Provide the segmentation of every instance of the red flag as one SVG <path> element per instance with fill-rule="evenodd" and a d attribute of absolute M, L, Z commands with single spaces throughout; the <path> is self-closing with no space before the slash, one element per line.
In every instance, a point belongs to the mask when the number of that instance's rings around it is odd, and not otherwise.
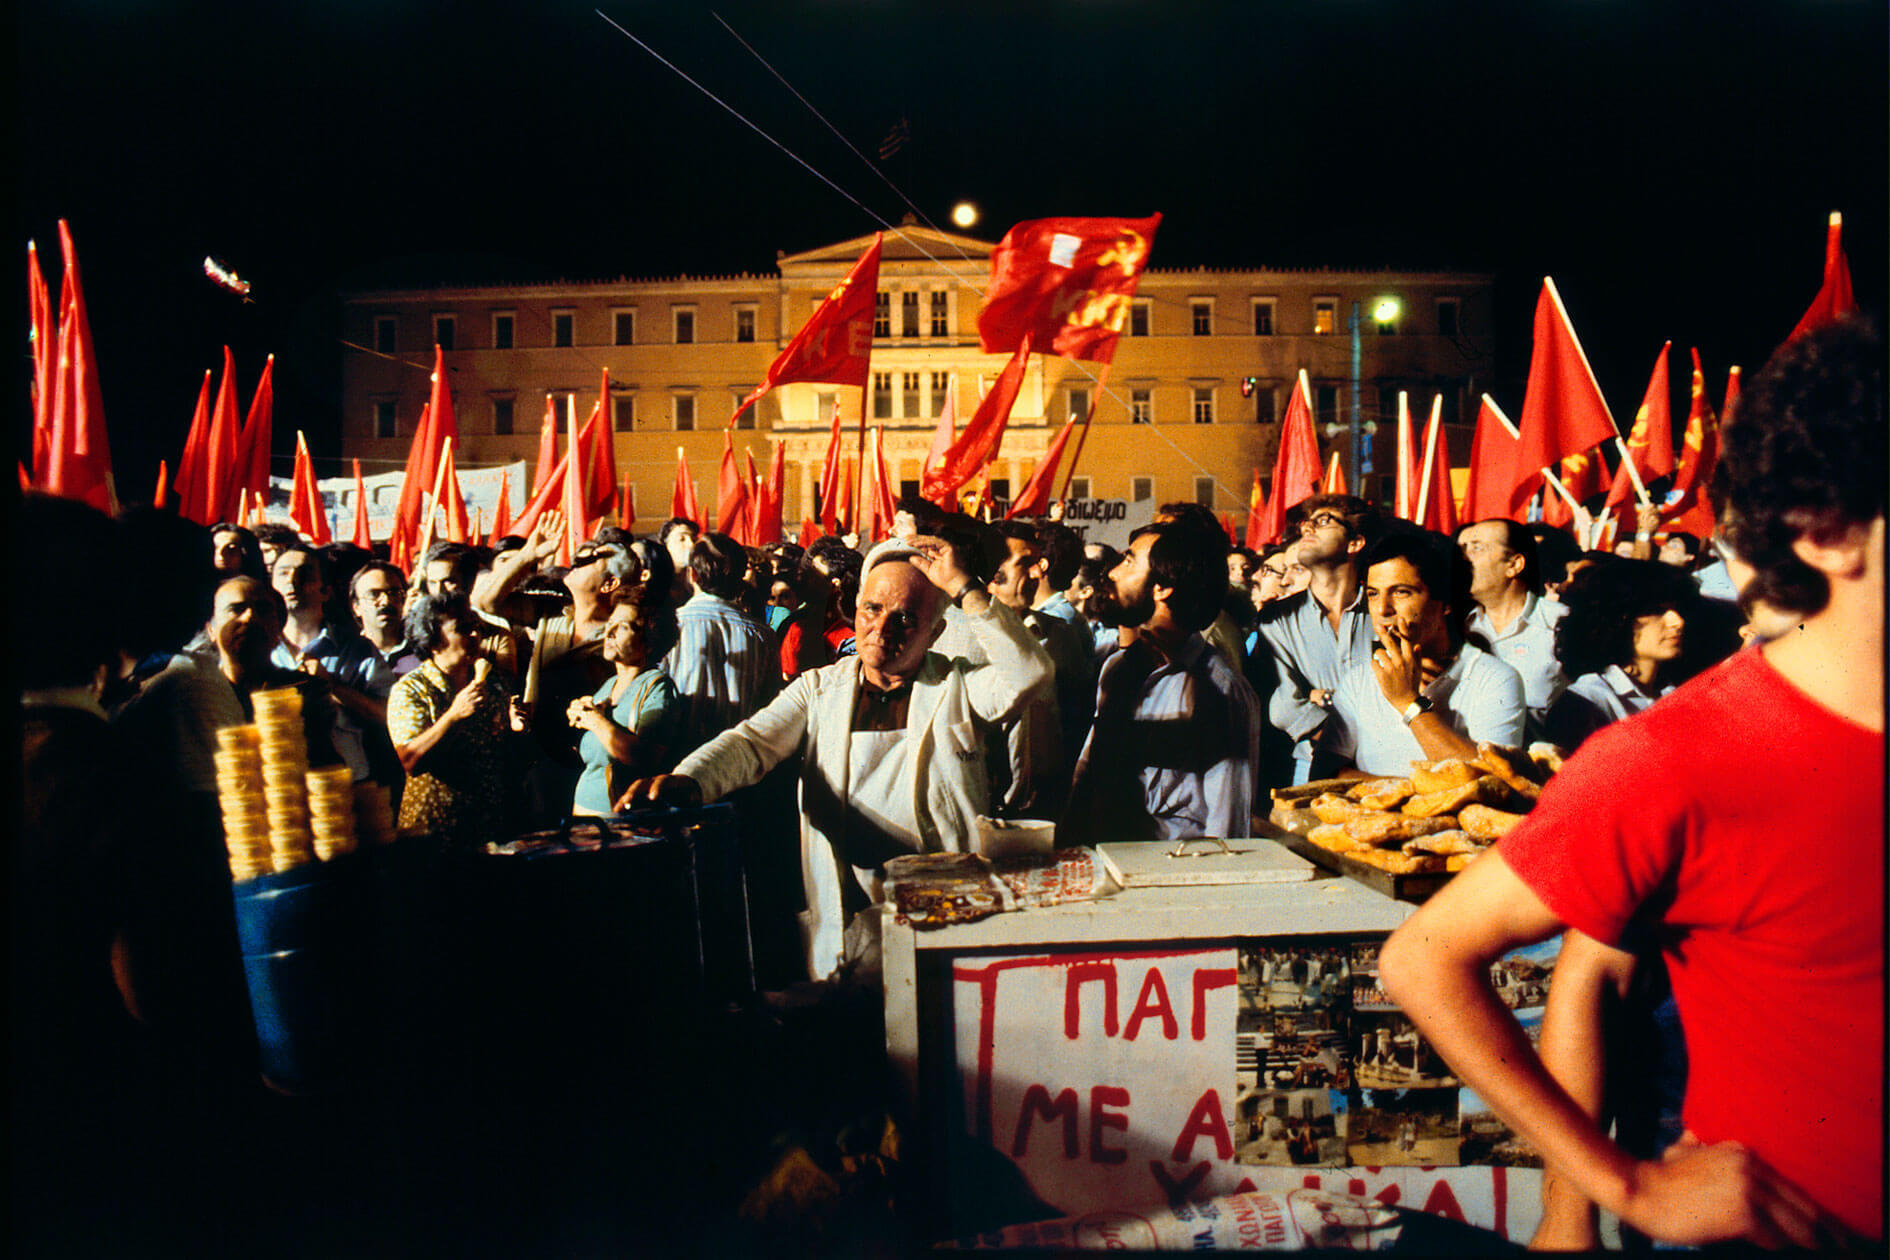
<path fill-rule="evenodd" d="M 28 241 L 29 328 L 33 366 L 31 397 L 33 412 L 32 459 L 34 470 L 44 475 L 52 430 L 51 413 L 54 390 L 53 378 L 57 362 L 57 330 L 53 315 L 50 297 L 34 242 Z"/>
<path fill-rule="evenodd" d="M 677 470 L 672 497 L 671 516 L 683 518 L 699 524 L 702 515 L 688 467 L 684 448 L 679 445 Z"/>
<path fill-rule="evenodd" d="M 153 498 L 153 507 L 160 510 L 164 509 L 167 503 L 168 475 L 168 469 L 167 462 L 161 458 Z M 23 479 L 23 488 L 31 488 Z"/>
<path fill-rule="evenodd" d="M 528 535 L 544 511 L 557 508 L 561 505 L 564 489 L 564 478 L 568 460 L 568 453 L 554 464 L 548 474 L 544 485 L 532 495 L 524 510 L 511 521 L 511 532 L 521 536 Z"/>
<path fill-rule="evenodd" d="M 215 519 L 204 519 L 203 505 L 207 475 L 206 463 L 211 411 L 211 371 L 206 371 L 201 386 L 174 483 L 173 490 L 178 502 L 178 515 L 206 526 L 215 523 Z"/>
<path fill-rule="evenodd" d="M 269 477 L 273 436 L 273 372 L 274 354 L 267 357 L 242 427 L 237 456 L 237 485 L 232 494 L 245 489 L 255 496 L 266 497 L 269 490 Z"/>
<path fill-rule="evenodd" d="M 1520 519 L 1511 503 L 1510 494 L 1516 479 L 1515 465 L 1518 458 L 1519 433 L 1486 393 L 1482 398 L 1474 435 L 1462 511 L 1464 521 L 1470 523 L 1497 518 Z"/>
<path fill-rule="evenodd" d="M 1322 488 L 1322 493 L 1333 494 L 1348 494 L 1346 474 L 1339 451 L 1333 450 L 1329 466 Z"/>
<path fill-rule="evenodd" d="M 604 368 L 599 401 L 585 427 L 584 433 L 589 442 L 586 455 L 587 483 L 585 498 L 587 513 L 594 518 L 604 516 L 616 509 L 615 500 L 618 486 L 614 449 L 614 419 L 611 413 L 608 370 Z"/>
<path fill-rule="evenodd" d="M 355 513 L 351 540 L 354 545 L 366 549 L 372 549 L 372 540 L 368 510 L 368 498 L 365 487 L 359 459 L 352 459 L 352 466 L 355 485 Z"/>
<path fill-rule="evenodd" d="M 767 511 L 767 488 L 757 473 L 751 451 L 744 453 L 746 465 L 745 483 L 748 489 L 747 506 L 743 522 L 745 534 L 741 540 L 746 546 L 755 547 L 762 542 L 763 518 Z"/>
<path fill-rule="evenodd" d="M 770 366 L 762 383 L 737 407 L 730 425 L 768 390 L 789 382 L 815 382 L 854 386 L 864 391 L 868 383 L 882 236 L 876 232 L 873 242 L 840 283 L 814 310 L 808 320 Z"/>
<path fill-rule="evenodd" d="M 1042 460 L 1021 492 L 1014 497 L 1007 518 L 1042 515 L 1048 511 L 1056 472 L 1066 443 L 1077 420 L 1073 415 L 1062 427 L 1047 448 Z"/>
<path fill-rule="evenodd" d="M 804 517 L 799 532 L 798 541 L 803 550 L 807 548 L 822 535 L 819 526 L 811 517 Z"/>
<path fill-rule="evenodd" d="M 742 481 L 732 445 L 732 434 L 725 429 L 725 448 L 719 465 L 717 495 L 716 531 L 734 537 L 741 531 L 741 522 L 747 506 L 747 489 Z"/>
<path fill-rule="evenodd" d="M 586 472 L 584 463 L 586 452 L 575 416 L 575 401 L 570 399 L 567 406 L 567 459 L 561 507 L 565 517 L 564 528 L 558 552 L 557 564 L 569 566 L 588 535 L 586 527 Z"/>
<path fill-rule="evenodd" d="M 109 513 L 117 511 L 109 451 L 94 349 L 73 241 L 66 220 L 58 221 L 65 268 L 60 303 L 60 312 L 46 468 L 35 470 L 39 487 L 55 495 L 79 499 Z"/>
<path fill-rule="evenodd" d="M 1543 500 L 1543 520 L 1554 527 L 1568 529 L 1574 524 L 1575 516 L 1568 497 L 1580 504 L 1599 491 L 1602 483 L 1601 459 L 1598 450 L 1567 455 L 1560 461 L 1557 474 L 1568 494 L 1566 499 L 1561 491 L 1548 487 Z"/>
<path fill-rule="evenodd" d="M 623 476 L 619 501 L 619 526 L 627 532 L 633 529 L 637 518 L 634 500 L 634 489 L 627 471 Z"/>
<path fill-rule="evenodd" d="M 1717 460 L 1718 424 L 1706 395 L 1698 350 L 1692 352 L 1693 368 L 1690 389 L 1690 409 L 1674 484 L 1677 497 L 1663 509 L 1663 518 L 1669 528 L 1681 529 L 1703 537 L 1709 536 L 1715 525 L 1705 493 Z"/>
<path fill-rule="evenodd" d="M 843 459 L 841 451 L 841 412 L 836 402 L 833 414 L 829 445 L 823 459 L 820 492 L 820 520 L 827 534 L 836 536 L 841 532 L 838 526 L 838 500 L 843 468 Z"/>
<path fill-rule="evenodd" d="M 836 514 L 836 532 L 843 536 L 854 531 L 853 490 L 854 478 L 843 471 Z"/>
<path fill-rule="evenodd" d="M 925 485 L 931 474 L 950 450 L 956 438 L 956 375 L 948 379 L 945 404 L 921 469 L 921 486 Z M 940 497 L 932 500 L 942 508 L 947 507 L 950 496 L 948 492 Z"/>
<path fill-rule="evenodd" d="M 1669 365 L 1670 342 L 1666 342 L 1659 353 L 1645 393 L 1626 443 L 1627 459 L 1631 459 L 1643 488 L 1652 481 L 1675 470 L 1675 462 L 1672 441 Z M 1636 497 L 1632 474 L 1625 459 L 1617 469 L 1603 509 L 1616 509 Z"/>
<path fill-rule="evenodd" d="M 304 537 L 317 546 L 328 544 L 332 539 L 311 459 L 303 434 L 298 430 L 293 475 L 293 483 L 289 515 L 291 522 Z"/>
<path fill-rule="evenodd" d="M 861 511 L 861 531 L 862 543 L 871 538 L 881 538 L 890 534 L 896 506 L 890 483 L 883 450 L 883 425 L 874 428 L 871 485 L 866 489 Z"/>
<path fill-rule="evenodd" d="M 1231 512 L 1221 514 L 1221 524 L 1228 539 L 1230 548 L 1237 548 L 1241 546 L 1241 540 Z"/>
<path fill-rule="evenodd" d="M 559 463 L 556 446 L 556 434 L 557 426 L 553 396 L 547 392 L 545 416 L 542 423 L 538 456 L 531 490 L 531 494 L 534 499 L 542 492 L 555 466 Z"/>
<path fill-rule="evenodd" d="M 1310 388 L 1307 373 L 1301 369 L 1281 427 L 1278 451 L 1272 477 L 1272 493 L 1263 510 L 1260 537 L 1265 542 L 1278 541 L 1283 533 L 1286 510 L 1314 494 L 1319 488 L 1321 469 L 1311 409 Z"/>
<path fill-rule="evenodd" d="M 757 543 L 779 542 L 784 536 L 784 521 L 785 443 L 774 442 L 766 486 L 763 513 L 759 523 L 760 531 Z"/>
<path fill-rule="evenodd" d="M 1394 512 L 1398 518 L 1413 522 L 1417 521 L 1417 506 L 1419 479 L 1418 455 L 1410 417 L 1407 392 L 1400 390 L 1398 394 Z"/>
<path fill-rule="evenodd" d="M 452 394 L 441 348 L 437 344 L 429 401 L 411 446 L 393 526 L 392 549 L 395 564 L 405 569 L 413 563 L 412 546 L 419 531 L 421 499 L 435 482 L 440 448 L 449 437 L 457 444 L 459 435 L 452 402 Z"/>
<path fill-rule="evenodd" d="M 1458 521 L 1450 480 L 1450 465 L 1447 438 L 1442 421 L 1442 397 L 1435 395 L 1431 416 L 1426 429 L 1415 505 L 1417 522 L 1424 527 L 1447 535 L 1454 534 Z"/>
<path fill-rule="evenodd" d="M 500 488 L 496 497 L 491 531 L 488 537 L 488 545 L 496 547 L 499 541 L 509 533 L 511 526 L 511 514 L 509 490 L 509 470 L 502 470 Z"/>
<path fill-rule="evenodd" d="M 466 505 L 457 477 L 456 462 L 450 443 L 443 448 L 441 459 L 445 469 L 439 478 L 442 488 L 439 506 L 444 510 L 446 536 L 449 541 L 463 544 L 473 539 Z"/>
<path fill-rule="evenodd" d="M 1519 426 L 1520 443 L 1508 500 L 1512 509 L 1527 500 L 1537 473 L 1558 463 L 1564 455 L 1585 451 L 1617 437 L 1615 425 L 1551 278 L 1545 278 L 1535 315 L 1531 364 Z"/>
<path fill-rule="evenodd" d="M 1141 271 L 1145 267 L 1161 215 L 1143 219 L 1097 218 L 1054 218 L 1017 223 L 991 252 L 992 274 L 978 318 L 982 349 L 987 353 L 1014 351 L 1025 344 L 1069 357 L 1104 363 L 1111 361 L 1119 332 L 1126 325 Z"/>
<path fill-rule="evenodd" d="M 938 466 L 926 473 L 923 488 L 925 496 L 936 503 L 951 494 L 997 456 L 1009 417 L 1024 376 L 1031 350 L 1031 340 L 1027 334 L 1018 344 L 1010 360 L 964 430 L 940 460 Z"/>
<path fill-rule="evenodd" d="M 1252 484 L 1244 543 L 1249 550 L 1257 550 L 1267 542 L 1262 535 L 1265 512 L 1265 496 L 1260 471 L 1257 466 L 1252 469 Z"/>
<path fill-rule="evenodd" d="M 247 470 L 238 466 L 240 431 L 236 413 L 235 365 L 230 347 L 224 346 L 223 374 L 212 413 L 206 450 L 203 518 L 208 524 L 229 519 L 235 514 L 235 496 L 241 477 Z"/>
<path fill-rule="evenodd" d="M 1820 289 L 1810 306 L 1786 339 L 1788 343 L 1818 329 L 1835 322 L 1856 309 L 1848 263 L 1841 241 L 1842 213 L 1833 211 L 1829 216 L 1823 279 Z"/>

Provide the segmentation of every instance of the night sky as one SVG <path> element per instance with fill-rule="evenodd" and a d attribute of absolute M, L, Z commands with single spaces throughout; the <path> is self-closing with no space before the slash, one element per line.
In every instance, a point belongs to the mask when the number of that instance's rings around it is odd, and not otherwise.
<path fill-rule="evenodd" d="M 1058 214 L 1166 215 L 1151 266 L 1453 267 L 1497 274 L 1498 401 L 1517 411 L 1539 279 L 1552 273 L 1624 428 L 1663 340 L 1701 348 L 1715 397 L 1731 362 L 1755 371 L 1817 291 L 1827 212 L 1841 209 L 1859 302 L 1881 312 L 1886 260 L 1886 7 L 1880 0 L 1669 5 L 1639 0 L 1537 0 L 1486 7 L 1385 2 L 926 4 L 784 1 L 715 11 L 869 156 L 900 116 L 910 119 L 911 147 L 883 168 L 935 222 L 962 196 L 980 204 L 990 240 L 1017 220 Z M 147 495 L 159 456 L 176 461 L 202 372 L 234 346 L 244 406 L 265 353 L 276 351 L 278 474 L 301 426 L 320 456 L 337 450 L 337 290 L 396 281 L 486 282 L 766 270 L 776 255 L 868 232 L 907 207 L 710 14 L 681 3 L 326 0 L 318 4 L 65 0 L 27 5 L 17 24 L 21 176 L 15 248 L 33 236 L 56 270 L 58 217 L 70 219 L 79 245 L 122 497 Z M 599 18 L 599 7 L 865 204 L 864 210 L 826 186 Z M 203 256 L 213 253 L 256 287 L 248 306 L 202 278 Z M 21 444 L 27 427 L 23 385 L 14 412 Z"/>

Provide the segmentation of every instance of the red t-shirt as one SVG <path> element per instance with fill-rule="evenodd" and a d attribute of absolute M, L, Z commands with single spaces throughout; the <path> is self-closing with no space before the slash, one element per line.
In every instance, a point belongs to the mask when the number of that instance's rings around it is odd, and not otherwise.
<path fill-rule="evenodd" d="M 1740 1141 L 1848 1225 L 1871 1239 L 1883 1236 L 1884 740 L 1818 706 L 1786 681 L 1757 650 L 1746 650 L 1639 714 L 1596 733 L 1553 780 L 1533 812 L 1499 846 L 1506 863 L 1566 923 L 1605 943 L 1617 943 L 1637 907 L 1654 903 L 1690 1058 L 1684 1122 L 1702 1142 Z"/>

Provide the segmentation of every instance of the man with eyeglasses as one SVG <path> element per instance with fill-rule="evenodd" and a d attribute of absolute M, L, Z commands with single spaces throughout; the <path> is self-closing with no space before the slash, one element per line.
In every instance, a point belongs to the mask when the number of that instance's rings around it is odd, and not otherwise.
<path fill-rule="evenodd" d="M 1297 561 L 1309 575 L 1305 591 L 1275 601 L 1260 612 L 1258 632 L 1278 668 L 1278 681 L 1267 704 L 1269 721 L 1293 739 L 1292 782 L 1301 783 L 1311 780 L 1314 755 L 1337 685 L 1346 673 L 1369 659 L 1374 643 L 1372 624 L 1362 594 L 1356 559 L 1377 527 L 1377 512 L 1368 502 L 1349 495 L 1321 494 L 1302 502 Z"/>
<path fill-rule="evenodd" d="M 1491 652 L 1518 672 L 1523 681 L 1532 731 L 1541 729 L 1547 709 L 1568 685 L 1555 653 L 1554 626 L 1567 612 L 1566 606 L 1543 595 L 1534 538 L 1524 525 L 1497 517 L 1461 527 L 1456 540 L 1470 567 L 1469 595 L 1475 605 L 1465 623 L 1465 633 L 1479 637 Z"/>

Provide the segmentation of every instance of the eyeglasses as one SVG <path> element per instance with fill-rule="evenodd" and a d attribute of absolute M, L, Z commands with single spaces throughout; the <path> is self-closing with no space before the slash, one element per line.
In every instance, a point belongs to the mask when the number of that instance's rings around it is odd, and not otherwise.
<path fill-rule="evenodd" d="M 1346 519 L 1336 513 L 1326 512 L 1316 512 L 1304 520 L 1301 524 L 1301 530 L 1332 528 L 1347 528 Z"/>
<path fill-rule="evenodd" d="M 1284 569 L 1271 566 L 1262 566 L 1262 572 L 1278 580 L 1283 580 L 1287 577 Z"/>

